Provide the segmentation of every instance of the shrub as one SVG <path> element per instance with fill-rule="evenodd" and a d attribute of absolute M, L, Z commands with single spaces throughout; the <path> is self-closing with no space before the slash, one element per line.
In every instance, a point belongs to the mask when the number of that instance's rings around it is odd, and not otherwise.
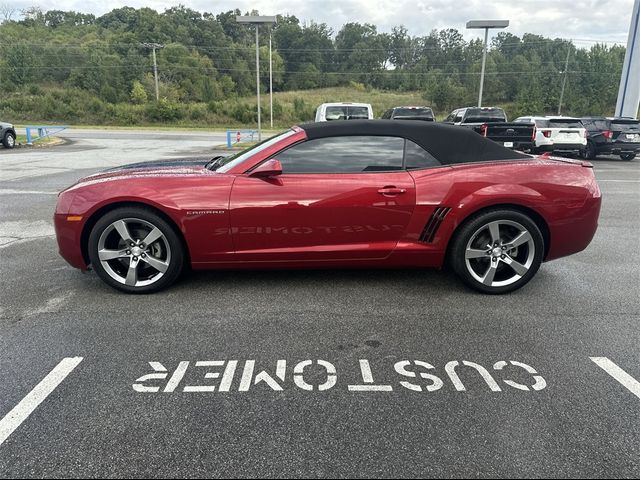
<path fill-rule="evenodd" d="M 31 95 L 40 95 L 42 94 L 42 90 L 39 85 L 35 84 L 31 84 L 28 88 L 28 93 Z"/>
<path fill-rule="evenodd" d="M 257 121 L 257 106 L 253 106 L 242 103 L 236 103 L 234 107 L 233 106 L 229 115 L 234 119 L 242 123 L 253 123 Z"/>
<path fill-rule="evenodd" d="M 179 105 L 171 102 L 165 98 L 161 98 L 159 101 L 149 104 L 146 109 L 146 115 L 150 120 L 162 122 L 171 121 L 181 119 L 184 115 Z"/>
<path fill-rule="evenodd" d="M 147 103 L 147 94 L 145 89 L 141 82 L 137 80 L 134 80 L 130 94 L 130 98 L 132 103 L 138 105 Z"/>

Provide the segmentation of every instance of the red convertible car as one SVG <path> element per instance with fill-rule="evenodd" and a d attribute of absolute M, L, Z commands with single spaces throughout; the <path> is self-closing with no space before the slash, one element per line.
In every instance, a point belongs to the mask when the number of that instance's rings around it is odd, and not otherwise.
<path fill-rule="evenodd" d="M 187 265 L 195 269 L 245 268 L 442 267 L 448 263 L 466 284 L 484 293 L 505 293 L 525 285 L 536 273 L 542 262 L 579 252 L 587 247 L 596 231 L 602 197 L 590 163 L 516 153 L 469 130 L 453 126 L 418 122 L 376 120 L 317 123 L 292 128 L 236 155 L 197 165 L 181 162 L 136 164 L 86 177 L 60 194 L 55 214 L 55 224 L 60 254 L 73 266 L 86 271 L 91 266 L 106 283 L 124 292 L 139 293 L 156 291 L 173 283 Z"/>

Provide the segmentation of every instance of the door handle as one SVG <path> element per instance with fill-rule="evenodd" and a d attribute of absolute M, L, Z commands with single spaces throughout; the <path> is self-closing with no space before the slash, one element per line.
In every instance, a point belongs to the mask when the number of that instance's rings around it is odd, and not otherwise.
<path fill-rule="evenodd" d="M 378 190 L 378 193 L 384 195 L 395 195 L 402 194 L 406 192 L 406 189 L 402 188 L 398 188 L 394 186 L 387 186 Z"/>

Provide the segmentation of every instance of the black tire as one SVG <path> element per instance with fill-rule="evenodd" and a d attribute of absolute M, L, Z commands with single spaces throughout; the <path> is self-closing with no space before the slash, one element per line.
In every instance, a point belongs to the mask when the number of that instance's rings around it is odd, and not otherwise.
<path fill-rule="evenodd" d="M 471 217 L 462 224 L 456 232 L 449 251 L 449 260 L 454 270 L 464 283 L 478 291 L 489 294 L 504 294 L 521 288 L 534 277 L 542 262 L 545 248 L 543 235 L 535 222 L 528 216 L 516 210 L 500 208 L 481 212 Z M 514 248 L 508 249 L 509 243 L 525 231 L 530 235 L 520 237 L 529 239 Z M 494 225 L 498 223 L 500 243 L 496 245 L 492 240 L 489 225 Z M 492 284 L 485 284 L 481 280 L 484 271 L 484 277 Z M 490 269 L 495 271 L 488 279 Z M 522 272 L 516 273 L 515 266 Z M 467 259 L 468 247 L 469 254 L 471 258 Z"/>
<path fill-rule="evenodd" d="M 185 257 L 183 242 L 172 226 L 152 209 L 141 207 L 123 207 L 108 212 L 95 223 L 88 240 L 88 251 L 91 265 L 99 277 L 110 286 L 123 292 L 139 294 L 156 292 L 174 283 L 180 275 L 184 267 Z M 100 243 L 103 249 L 123 254 L 117 258 L 101 260 L 98 252 Z M 153 229 L 157 228 L 162 236 L 148 245 L 141 243 Z M 124 221 L 131 243 L 126 242 L 114 224 L 119 222 Z M 134 284 L 126 285 L 122 280 L 128 281 L 132 261 L 136 261 L 135 273 L 132 277 Z M 158 265 L 166 271 L 161 272 Z M 129 247 L 135 241 L 134 248 Z"/>
<path fill-rule="evenodd" d="M 5 148 L 9 149 L 13 149 L 15 146 L 15 142 L 16 138 L 14 134 L 11 132 L 6 132 L 2 140 L 2 143 Z"/>
<path fill-rule="evenodd" d="M 622 160 L 629 161 L 633 160 L 636 156 L 636 154 L 634 153 L 629 153 L 627 154 L 621 154 L 620 157 Z"/>
<path fill-rule="evenodd" d="M 590 140 L 588 140 L 585 149 L 581 151 L 582 157 L 586 160 L 592 160 L 596 158 L 597 156 L 597 152 L 594 143 Z"/>

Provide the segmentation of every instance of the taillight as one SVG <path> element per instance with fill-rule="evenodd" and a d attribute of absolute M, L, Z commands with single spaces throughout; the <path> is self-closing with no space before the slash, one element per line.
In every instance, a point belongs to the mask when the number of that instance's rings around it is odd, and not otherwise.
<path fill-rule="evenodd" d="M 487 136 L 488 124 L 485 123 L 480 126 L 480 133 L 481 135 L 486 137 Z"/>
<path fill-rule="evenodd" d="M 542 130 L 543 137 L 550 138 L 552 133 L 551 130 Z"/>
<path fill-rule="evenodd" d="M 613 137 L 613 131 L 609 130 L 604 130 L 606 131 L 602 131 L 602 133 L 603 137 L 609 140 L 611 140 Z"/>
<path fill-rule="evenodd" d="M 583 131 L 583 136 L 585 139 L 588 138 L 588 134 L 586 129 L 584 130 Z"/>
<path fill-rule="evenodd" d="M 531 138 L 532 142 L 535 142 L 536 138 L 537 128 L 534 124 L 533 129 L 532 136 Z"/>

